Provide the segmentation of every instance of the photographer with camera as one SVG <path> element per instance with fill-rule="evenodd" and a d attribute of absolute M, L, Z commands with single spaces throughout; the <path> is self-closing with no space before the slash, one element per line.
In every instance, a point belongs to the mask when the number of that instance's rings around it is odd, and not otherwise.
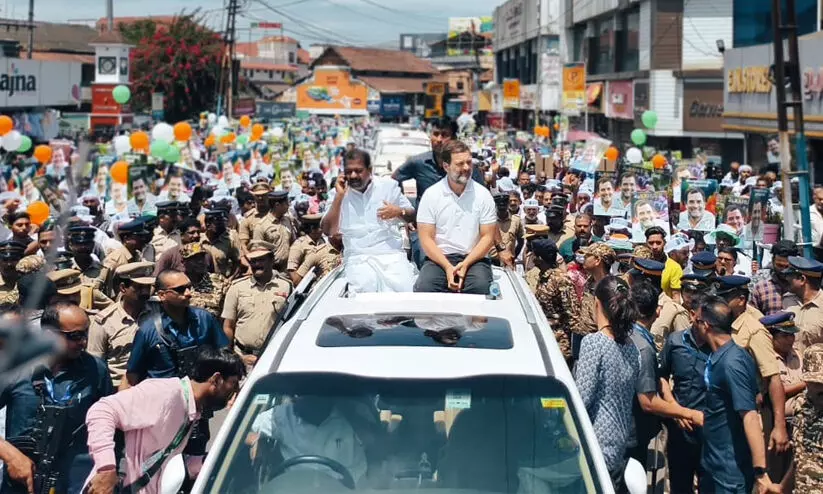
<path fill-rule="evenodd" d="M 6 465 L 1 489 L 4 494 L 47 494 L 54 492 L 71 494 L 80 493 L 85 479 L 91 471 L 92 463 L 86 443 L 85 417 L 89 408 L 101 398 L 115 393 L 105 362 L 85 352 L 90 321 L 85 311 L 75 304 L 60 302 L 46 308 L 41 319 L 42 327 L 61 336 L 65 344 L 61 352 L 56 355 L 49 364 L 22 370 L 3 382 L 0 392 L 0 408 L 7 407 L 7 423 L 6 440 L 0 440 L 0 457 Z"/>

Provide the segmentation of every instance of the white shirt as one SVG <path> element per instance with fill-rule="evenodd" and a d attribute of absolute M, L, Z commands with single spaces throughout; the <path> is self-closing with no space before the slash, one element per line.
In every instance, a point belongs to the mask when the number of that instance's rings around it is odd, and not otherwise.
<path fill-rule="evenodd" d="M 388 177 L 372 177 L 371 182 L 363 193 L 350 188 L 343 199 L 341 205 L 339 229 L 343 236 L 344 248 L 344 256 L 363 254 L 378 254 L 403 252 L 403 241 L 398 220 L 387 221 L 378 219 L 377 211 L 384 206 L 384 202 L 409 210 L 412 206 L 408 199 L 403 194 L 396 181 Z"/>
<path fill-rule="evenodd" d="M 810 208 L 810 215 L 812 235 L 812 242 L 814 246 L 819 246 L 821 242 L 821 238 L 823 237 L 823 217 L 815 205 Z"/>
<path fill-rule="evenodd" d="M 418 207 L 417 216 L 417 223 L 434 225 L 436 229 L 435 240 L 438 248 L 446 255 L 456 254 L 468 255 L 478 242 L 481 225 L 497 224 L 497 218 L 495 204 L 491 194 L 487 189 L 469 180 L 462 194 L 458 197 L 448 185 L 448 178 L 445 177 L 425 191 Z"/>

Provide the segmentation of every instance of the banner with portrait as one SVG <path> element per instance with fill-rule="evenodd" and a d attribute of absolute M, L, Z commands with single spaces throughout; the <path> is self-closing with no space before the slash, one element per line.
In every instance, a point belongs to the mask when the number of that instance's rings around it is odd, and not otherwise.
<path fill-rule="evenodd" d="M 616 217 L 625 218 L 627 215 L 627 210 L 631 204 L 625 204 L 621 199 L 616 182 L 616 173 L 609 171 L 597 171 L 595 175 L 593 205 L 593 215 L 603 217 Z"/>
<path fill-rule="evenodd" d="M 656 226 L 661 228 L 668 234 L 670 233 L 669 214 L 669 199 L 667 190 L 651 190 L 642 192 L 634 192 L 631 207 L 632 235 L 632 242 L 637 243 L 644 243 L 646 240 L 645 235 L 645 231 Z"/>
<path fill-rule="evenodd" d="M 687 179 L 681 181 L 681 192 L 680 213 L 676 229 L 680 231 L 696 230 L 709 232 L 714 230 L 716 226 L 718 182 L 714 179 L 702 180 Z"/>
<path fill-rule="evenodd" d="M 767 188 L 753 188 L 750 193 L 748 207 L 748 215 L 749 221 L 744 230 L 743 240 L 747 242 L 762 242 L 763 238 L 763 224 L 767 221 L 769 210 L 769 202 L 771 195 L 771 190 Z"/>
<path fill-rule="evenodd" d="M 580 152 L 573 157 L 571 163 L 571 168 L 588 174 L 593 175 L 600 165 L 605 153 L 611 145 L 611 141 L 600 138 L 591 138 L 586 140 Z"/>

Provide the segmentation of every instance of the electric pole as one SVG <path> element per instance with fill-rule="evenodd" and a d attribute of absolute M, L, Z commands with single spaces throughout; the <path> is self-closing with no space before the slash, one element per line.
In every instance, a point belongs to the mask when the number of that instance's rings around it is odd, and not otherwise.
<path fill-rule="evenodd" d="M 799 194 L 800 204 L 806 206 L 800 208 L 802 233 L 801 242 L 806 258 L 812 258 L 811 229 L 809 208 L 810 200 L 810 181 L 803 118 L 803 98 L 801 84 L 799 53 L 795 0 L 786 0 L 786 24 L 782 21 L 781 0 L 772 0 L 772 18 L 774 37 L 774 62 L 773 81 L 775 86 L 780 144 L 781 175 L 783 187 L 784 219 L 784 238 L 795 241 L 794 222 L 794 205 L 792 199 L 791 178 L 796 175 L 799 180 Z M 795 156 L 798 171 L 791 170 L 791 150 L 788 123 L 788 110 L 791 106 L 792 111 L 795 139 Z M 788 39 L 789 61 L 785 61 L 783 37 L 785 33 Z M 787 77 L 791 91 L 791 100 L 787 101 L 786 89 Z"/>
<path fill-rule="evenodd" d="M 537 4 L 537 22 L 538 26 L 537 43 L 538 47 L 537 52 L 536 86 L 536 92 L 534 114 L 534 123 L 533 128 L 540 125 L 540 120 L 539 116 L 540 112 L 540 108 L 542 101 L 542 65 L 543 55 L 546 50 L 543 43 L 542 32 L 542 21 L 541 12 L 542 0 L 536 0 Z"/>
<path fill-rule="evenodd" d="M 236 15 L 239 9 L 238 0 L 228 0 L 226 27 L 224 34 L 224 57 L 221 69 L 220 83 L 218 97 L 218 104 L 217 111 L 218 115 L 225 113 L 228 118 L 232 113 L 233 94 L 236 89 L 237 85 L 234 79 L 236 74 L 234 68 L 234 64 L 236 48 Z M 225 96 L 225 112 L 222 112 L 224 98 Z"/>
<path fill-rule="evenodd" d="M 28 46 L 27 51 L 28 59 L 32 59 L 33 54 L 34 32 L 34 0 L 29 0 L 29 8 L 28 21 L 29 25 L 28 30 Z"/>

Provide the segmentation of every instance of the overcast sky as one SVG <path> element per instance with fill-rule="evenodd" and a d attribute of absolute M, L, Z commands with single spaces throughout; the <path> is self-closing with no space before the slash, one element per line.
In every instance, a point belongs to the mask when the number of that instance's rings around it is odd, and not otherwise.
<path fill-rule="evenodd" d="M 397 40 L 400 33 L 447 32 L 448 17 L 463 17 L 491 15 L 495 6 L 502 4 L 503 0 L 246 0 L 245 13 L 238 17 L 238 27 L 247 27 L 250 22 L 259 21 L 283 22 L 286 34 L 299 40 L 305 46 L 315 43 L 329 43 L 336 37 L 349 44 L 373 44 Z M 215 27 L 222 24 L 224 0 L 114 0 L 114 16 L 171 15 L 185 9 L 190 11 L 198 7 L 208 15 L 209 22 Z M 96 19 L 105 16 L 106 0 L 35 0 L 35 19 L 56 22 Z M 0 16 L 23 19 L 27 16 L 28 0 L 0 0 Z M 252 39 L 276 32 L 252 31 Z M 248 40 L 249 31 L 238 32 L 240 42 Z M 281 15 L 266 7 L 265 3 L 286 15 Z"/>

